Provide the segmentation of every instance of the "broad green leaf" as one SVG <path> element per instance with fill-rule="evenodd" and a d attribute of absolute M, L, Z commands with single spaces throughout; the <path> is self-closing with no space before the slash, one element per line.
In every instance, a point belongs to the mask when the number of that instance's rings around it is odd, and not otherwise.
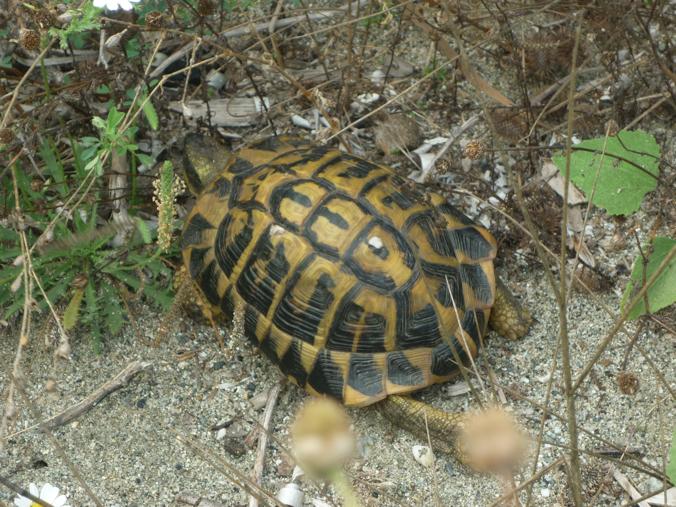
<path fill-rule="evenodd" d="M 647 295 L 650 312 L 653 313 L 676 302 L 676 257 L 673 257 L 665 269 L 648 290 Z M 653 250 L 648 259 L 645 281 L 649 279 L 672 249 L 676 248 L 676 240 L 665 237 L 655 237 L 653 244 Z M 643 260 L 639 256 L 634 264 L 630 281 L 626 287 L 622 302 L 623 307 L 629 302 L 633 295 L 641 288 L 643 281 Z M 644 298 L 630 312 L 628 318 L 633 319 L 647 313 Z"/>
<path fill-rule="evenodd" d="M 86 311 L 87 315 L 86 319 L 92 338 L 92 344 L 96 353 L 100 353 L 102 340 L 101 333 L 98 303 L 96 292 L 92 281 L 90 280 L 85 289 L 85 295 Z"/>
<path fill-rule="evenodd" d="M 604 208 L 612 215 L 626 215 L 637 211 L 645 194 L 656 188 L 659 171 L 660 149 L 652 135 L 642 131 L 620 131 L 617 136 L 608 138 L 604 155 L 602 154 L 605 141 L 603 137 L 584 141 L 574 146 L 571 156 L 570 175 L 572 182 L 590 198 L 594 189 L 592 201 L 595 205 Z M 565 172 L 565 157 L 560 155 L 552 159 L 563 175 Z"/>
<path fill-rule="evenodd" d="M 63 326 L 66 331 L 73 329 L 77 323 L 80 309 L 84 294 L 84 290 L 80 288 L 74 290 L 74 293 L 63 315 Z"/>

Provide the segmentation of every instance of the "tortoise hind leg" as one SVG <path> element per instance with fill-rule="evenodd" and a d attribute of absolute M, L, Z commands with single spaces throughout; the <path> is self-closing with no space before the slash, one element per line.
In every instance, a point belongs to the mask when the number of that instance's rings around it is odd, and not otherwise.
<path fill-rule="evenodd" d="M 427 433 L 428 429 L 431 443 L 435 449 L 456 456 L 460 461 L 464 461 L 463 457 L 455 444 L 463 422 L 466 416 L 462 413 L 449 413 L 405 395 L 391 395 L 374 405 L 384 417 L 398 426 L 410 432 L 426 443 L 428 439 Z"/>
<path fill-rule="evenodd" d="M 496 277 L 496 291 L 494 304 L 491 310 L 489 321 L 489 326 L 500 335 L 512 340 L 523 337 L 527 333 L 532 321 L 532 317 L 529 311 L 522 306 L 500 279 Z"/>

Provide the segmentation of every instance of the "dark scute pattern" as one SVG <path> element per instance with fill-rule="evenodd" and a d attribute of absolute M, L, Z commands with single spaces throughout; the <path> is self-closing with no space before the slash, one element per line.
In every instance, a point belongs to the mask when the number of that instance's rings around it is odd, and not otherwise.
<path fill-rule="evenodd" d="M 415 266 L 415 257 L 411 248 L 403 235 L 390 225 L 380 220 L 374 220 L 358 234 L 346 252 L 345 258 L 345 262 L 361 281 L 365 282 L 381 290 L 390 291 L 396 288 L 394 280 L 386 273 L 365 271 L 359 264 L 352 259 L 352 254 L 362 242 L 368 242 L 371 233 L 371 229 L 377 225 L 381 227 L 395 239 L 399 251 L 403 253 L 403 262 L 409 269 L 414 270 Z"/>
<path fill-rule="evenodd" d="M 257 346 L 259 342 L 257 336 L 256 330 L 259 317 L 259 314 L 256 309 L 251 306 L 247 304 L 244 311 L 244 334 L 253 344 Z"/>
<path fill-rule="evenodd" d="M 384 349 L 386 330 L 386 319 L 382 315 L 368 312 L 364 317 L 364 325 L 362 329 L 356 352 L 370 353 L 383 351 Z"/>
<path fill-rule="evenodd" d="M 255 307 L 261 314 L 266 315 L 275 296 L 276 291 L 281 281 L 289 270 L 289 264 L 286 258 L 283 243 L 279 244 L 276 249 L 272 244 L 267 230 L 260 237 L 237 281 L 237 288 L 239 293 L 247 302 Z M 260 264 L 265 264 L 265 272 L 260 272 Z"/>
<path fill-rule="evenodd" d="M 344 155 L 343 158 L 344 161 L 352 164 L 345 170 L 337 175 L 344 178 L 357 178 L 361 179 L 365 178 L 374 170 L 378 169 L 378 166 L 372 163 L 362 159 L 350 157 L 349 155 Z"/>
<path fill-rule="evenodd" d="M 221 300 L 220 304 L 220 308 L 226 320 L 231 321 L 234 316 L 234 311 L 233 290 L 232 286 L 228 286 Z"/>
<path fill-rule="evenodd" d="M 251 222 L 252 217 L 249 212 L 246 226 L 236 235 L 230 243 L 226 243 L 227 232 L 232 220 L 232 215 L 226 215 L 219 226 L 217 233 L 214 247 L 216 258 L 220 267 L 226 276 L 230 277 L 237 262 L 252 239 L 253 233 Z"/>
<path fill-rule="evenodd" d="M 465 303 L 464 298 L 464 293 L 462 287 L 460 270 L 449 266 L 447 268 L 444 276 L 435 295 L 436 299 L 446 308 L 452 308 L 454 302 L 456 308 L 464 308 Z M 452 293 L 449 293 L 449 286 L 450 286 Z"/>
<path fill-rule="evenodd" d="M 415 204 L 414 200 L 404 193 L 399 191 L 395 191 L 390 194 L 382 199 L 382 201 L 387 207 L 391 207 L 392 203 L 396 204 L 399 208 L 405 210 L 410 208 Z"/>
<path fill-rule="evenodd" d="M 483 259 L 488 257 L 493 252 L 493 246 L 473 227 L 467 227 L 462 229 L 450 230 L 446 232 L 450 242 L 456 250 L 462 251 L 465 255 L 473 259 Z"/>
<path fill-rule="evenodd" d="M 218 268 L 215 261 L 213 259 L 202 272 L 196 280 L 204 295 L 210 304 L 217 306 L 220 302 L 220 297 L 217 290 L 218 276 Z"/>
<path fill-rule="evenodd" d="M 202 232 L 205 230 L 215 228 L 204 216 L 199 213 L 194 214 L 182 234 L 182 239 L 181 248 L 184 249 L 193 244 L 198 244 L 202 242 Z"/>
<path fill-rule="evenodd" d="M 313 368 L 306 382 L 318 392 L 332 397 L 342 402 L 343 400 L 343 389 L 344 381 L 341 369 L 331 358 L 331 351 L 324 349 L 319 352 Z"/>
<path fill-rule="evenodd" d="M 387 259 L 389 255 L 389 253 L 388 249 L 384 246 L 377 248 L 375 247 L 369 243 L 369 249 L 372 253 L 378 257 L 383 260 Z"/>
<path fill-rule="evenodd" d="M 477 300 L 485 304 L 492 304 L 493 300 L 493 294 L 490 283 L 484 271 L 480 265 L 475 265 L 465 264 L 460 267 L 462 279 L 466 283 L 472 287 L 475 296 Z"/>
<path fill-rule="evenodd" d="M 322 207 L 317 211 L 316 216 L 321 216 L 327 219 L 331 224 L 344 230 L 348 230 L 349 226 L 348 222 L 339 214 L 333 212 L 327 208 Z M 315 217 L 313 215 L 313 223 Z"/>
<path fill-rule="evenodd" d="M 432 211 L 428 211 L 414 215 L 414 220 L 408 218 L 407 223 L 418 225 L 424 232 L 432 249 L 439 255 L 446 257 L 455 257 L 455 245 L 452 240 L 453 238 L 449 235 L 450 231 L 440 226 L 435 219 L 439 216 Z"/>
<path fill-rule="evenodd" d="M 382 371 L 375 363 L 372 355 L 355 353 L 350 356 L 349 370 L 347 382 L 349 386 L 362 393 L 367 396 L 374 396 L 384 391 L 384 381 Z"/>
<path fill-rule="evenodd" d="M 334 298 L 332 290 L 335 286 L 333 279 L 327 274 L 322 274 L 316 282 L 312 295 L 303 308 L 300 301 L 296 300 L 292 295 L 292 289 L 303 274 L 303 261 L 287 284 L 286 293 L 278 305 L 273 318 L 273 323 L 283 332 L 313 345 L 317 330 L 327 310 Z"/>
<path fill-rule="evenodd" d="M 307 381 L 308 376 L 302 365 L 301 356 L 301 349 L 304 344 L 296 340 L 292 340 L 289 348 L 279 361 L 279 367 L 284 374 L 291 376 L 296 379 L 296 380 L 300 386 L 304 386 Z"/>
<path fill-rule="evenodd" d="M 253 164 L 249 161 L 239 157 L 229 166 L 228 171 L 231 173 L 239 175 L 242 174 L 252 172 L 254 168 Z"/>
<path fill-rule="evenodd" d="M 356 284 L 353 288 L 348 291 L 343 297 L 334 314 L 326 345 L 326 348 L 334 350 L 350 351 L 356 339 L 356 334 L 362 324 L 360 324 L 364 310 L 361 306 L 355 303 L 354 299 L 361 289 L 360 284 Z M 368 343 L 359 343 L 358 352 L 385 352 L 384 344 L 384 340 L 373 340 Z M 361 349 L 368 346 L 368 350 Z"/>
<path fill-rule="evenodd" d="M 446 203 L 438 206 L 438 210 L 445 215 L 449 216 L 453 219 L 459 221 L 465 225 L 473 225 L 473 221 L 449 203 Z"/>
<path fill-rule="evenodd" d="M 399 385 L 421 385 L 425 380 L 423 373 L 419 368 L 411 364 L 406 357 L 403 352 L 398 351 L 396 352 L 391 352 L 387 354 L 387 364 L 388 380 L 393 383 Z"/>
<path fill-rule="evenodd" d="M 467 365 L 469 358 L 461 344 L 462 337 L 460 329 L 458 329 L 455 336 L 450 337 L 450 343 L 442 343 L 436 346 L 432 354 L 432 366 L 431 370 L 434 375 L 444 376 L 449 374 L 456 370 L 458 366 L 451 347 L 454 347 L 461 362 Z M 483 311 L 466 311 L 461 324 L 465 332 L 465 340 L 472 340 L 478 348 L 481 344 L 480 337 L 485 327 L 485 317 Z"/>
<path fill-rule="evenodd" d="M 343 162 L 345 155 L 341 154 L 337 154 L 337 155 L 322 163 L 314 172 L 314 176 L 321 176 L 323 172 L 335 165 Z M 326 149 L 322 152 L 314 149 L 302 158 L 308 161 L 312 161 L 317 160 L 321 158 L 326 154 Z"/>
<path fill-rule="evenodd" d="M 188 268 L 190 276 L 195 280 L 199 274 L 204 267 L 204 258 L 206 254 L 210 249 L 208 246 L 203 248 L 194 248 L 190 251 L 190 255 Z"/>
<path fill-rule="evenodd" d="M 266 138 L 251 145 L 250 146 L 251 149 L 269 151 L 273 152 L 280 149 L 282 147 L 282 143 L 278 137 L 272 136 Z"/>
<path fill-rule="evenodd" d="M 231 186 L 230 182 L 227 178 L 219 177 L 214 183 L 214 192 L 221 198 L 225 198 L 230 192 Z"/>
<path fill-rule="evenodd" d="M 408 291 L 402 291 L 394 295 L 397 309 L 397 348 L 403 350 L 421 347 L 433 347 L 441 340 L 437 315 L 432 305 L 428 304 L 413 314 L 411 313 L 409 295 Z"/>
<path fill-rule="evenodd" d="M 466 332 L 466 336 L 469 335 L 468 339 L 471 338 L 478 347 L 481 345 L 481 337 L 485 328 L 485 319 L 483 311 L 479 310 L 475 311 L 466 311 L 462 321 L 462 327 Z M 458 329 L 457 334 L 461 333 Z"/>
<path fill-rule="evenodd" d="M 433 375 L 444 376 L 451 374 L 458 369 L 458 365 L 451 347 L 453 347 L 457 354 L 461 362 L 465 363 L 469 359 L 463 348 L 454 336 L 449 338 L 452 343 L 441 343 L 434 348 L 432 352 L 432 359 L 431 372 Z"/>

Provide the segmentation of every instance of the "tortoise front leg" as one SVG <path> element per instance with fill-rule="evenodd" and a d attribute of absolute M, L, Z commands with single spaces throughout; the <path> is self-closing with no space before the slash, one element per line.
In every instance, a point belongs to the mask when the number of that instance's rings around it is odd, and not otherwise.
<path fill-rule="evenodd" d="M 491 310 L 489 321 L 489 326 L 500 335 L 512 340 L 523 337 L 527 333 L 532 321 L 532 317 L 529 311 L 522 306 L 500 279 L 496 277 L 496 291 L 494 304 Z"/>

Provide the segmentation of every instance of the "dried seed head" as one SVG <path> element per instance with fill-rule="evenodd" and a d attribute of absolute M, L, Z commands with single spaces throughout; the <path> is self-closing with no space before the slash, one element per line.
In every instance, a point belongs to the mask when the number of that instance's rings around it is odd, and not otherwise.
<path fill-rule="evenodd" d="M 80 289 L 84 289 L 86 286 L 88 282 L 88 278 L 86 274 L 82 273 L 77 275 L 76 275 L 71 284 L 73 288 Z"/>
<path fill-rule="evenodd" d="M 375 128 L 375 142 L 379 149 L 388 156 L 398 151 L 403 151 L 416 148 L 422 143 L 422 133 L 420 127 L 416 121 L 405 114 L 400 113 L 398 114 L 386 115 L 380 120 Z"/>
<path fill-rule="evenodd" d="M 14 139 L 14 134 L 12 130 L 8 128 L 2 128 L 4 129 L 0 129 L 0 146 L 10 144 Z"/>
<path fill-rule="evenodd" d="M 201 16 L 207 16 L 213 14 L 215 10 L 214 6 L 210 0 L 199 0 L 197 10 Z"/>
<path fill-rule="evenodd" d="M 639 380 L 637 376 L 631 372 L 623 371 L 618 374 L 617 379 L 618 385 L 622 393 L 628 395 L 634 395 L 638 391 L 639 385 Z"/>
<path fill-rule="evenodd" d="M 301 468 L 308 473 L 320 477 L 325 477 L 341 467 L 352 457 L 355 447 L 355 437 L 351 427 L 351 422 L 344 408 L 336 402 L 327 398 L 317 398 L 307 402 L 299 412 L 291 429 L 293 452 Z"/>
<path fill-rule="evenodd" d="M 66 341 L 64 341 L 60 343 L 60 344 L 57 348 L 54 353 L 55 357 L 62 359 L 69 359 L 71 351 L 70 344 Z"/>
<path fill-rule="evenodd" d="M 477 160 L 485 152 L 485 148 L 482 142 L 476 139 L 471 139 L 465 147 L 464 152 L 464 157 L 468 158 L 471 160 Z"/>
<path fill-rule="evenodd" d="M 151 28 L 157 29 L 162 27 L 164 22 L 162 13 L 158 11 L 151 11 L 145 16 L 146 25 Z"/>
<path fill-rule="evenodd" d="M 22 47 L 29 51 L 36 51 L 40 49 L 40 36 L 39 32 L 35 30 L 22 28 L 19 34 L 19 41 Z"/>
<path fill-rule="evenodd" d="M 524 432 L 517 423 L 512 415 L 500 407 L 491 407 L 468 415 L 462 426 L 457 444 L 457 448 L 463 461 L 477 471 L 501 474 L 518 469 L 527 454 L 529 443 Z"/>
<path fill-rule="evenodd" d="M 41 30 L 45 31 L 57 24 L 56 17 L 48 10 L 44 8 L 41 8 L 31 12 L 34 21 L 38 26 Z"/>

